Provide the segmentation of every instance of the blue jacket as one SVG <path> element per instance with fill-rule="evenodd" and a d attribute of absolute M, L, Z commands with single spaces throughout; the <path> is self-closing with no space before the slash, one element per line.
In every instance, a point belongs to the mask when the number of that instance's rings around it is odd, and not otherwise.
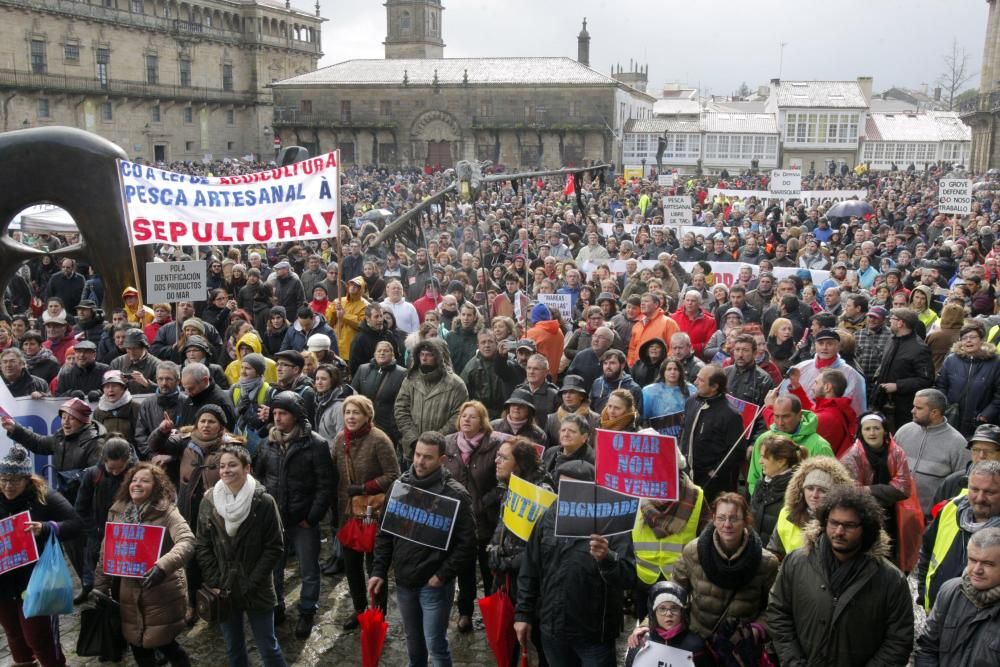
<path fill-rule="evenodd" d="M 611 392 L 617 389 L 626 389 L 632 393 L 635 403 L 637 415 L 641 419 L 643 412 L 643 395 L 642 388 L 637 384 L 629 373 L 623 371 L 619 379 L 614 382 L 607 382 L 603 375 L 595 380 L 590 393 L 590 409 L 600 414 L 606 404 Z"/>
<path fill-rule="evenodd" d="M 339 349 L 336 335 L 323 316 L 316 314 L 313 319 L 313 327 L 307 335 L 303 330 L 297 318 L 293 325 L 288 327 L 281 345 L 281 351 L 293 349 L 300 352 L 304 350 L 309 337 L 315 334 L 326 334 L 330 339 L 331 345 L 330 350 L 336 353 Z"/>

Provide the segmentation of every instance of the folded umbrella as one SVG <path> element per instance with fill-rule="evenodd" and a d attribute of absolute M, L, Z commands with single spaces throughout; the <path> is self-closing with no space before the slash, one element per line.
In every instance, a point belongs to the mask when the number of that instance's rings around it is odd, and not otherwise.
<path fill-rule="evenodd" d="M 360 639 L 362 655 L 362 667 L 378 667 L 386 636 L 388 627 L 381 609 L 374 605 L 359 614 L 357 618 L 360 629 Z"/>
<path fill-rule="evenodd" d="M 508 594 L 502 589 L 491 595 L 478 599 L 478 603 L 482 617 L 488 643 L 495 656 L 498 667 L 506 667 L 510 665 L 516 643 L 516 635 L 514 629 L 514 610 L 513 605 Z M 527 647 L 522 647 L 523 651 L 527 651 Z"/>

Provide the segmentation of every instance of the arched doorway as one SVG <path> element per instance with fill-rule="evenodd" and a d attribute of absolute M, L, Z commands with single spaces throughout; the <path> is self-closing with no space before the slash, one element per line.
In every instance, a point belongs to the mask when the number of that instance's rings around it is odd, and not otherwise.
<path fill-rule="evenodd" d="M 431 110 L 420 115 L 413 124 L 410 134 L 412 144 L 414 161 L 425 166 L 444 169 L 452 166 L 461 149 L 461 129 L 456 119 L 449 113 L 438 110 Z"/>

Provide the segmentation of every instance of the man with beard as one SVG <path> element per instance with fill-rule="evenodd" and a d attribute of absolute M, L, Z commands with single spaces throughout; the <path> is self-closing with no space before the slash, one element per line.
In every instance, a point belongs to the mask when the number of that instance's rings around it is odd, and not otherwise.
<path fill-rule="evenodd" d="M 115 359 L 110 365 L 111 369 L 121 371 L 123 376 L 128 382 L 128 389 L 133 394 L 153 393 L 154 389 L 156 370 L 161 360 L 148 353 L 148 343 L 144 333 L 138 329 L 131 329 L 126 333 L 125 342 L 125 354 Z"/>
<path fill-rule="evenodd" d="M 830 491 L 817 510 L 817 522 L 805 530 L 806 546 L 786 556 L 771 592 L 767 612 L 767 624 L 782 665 L 831 664 L 906 666 L 913 644 L 913 609 L 905 576 L 889 560 L 889 538 L 883 529 L 882 512 L 875 498 L 865 488 L 843 487 Z M 843 601 L 850 600 L 850 613 L 843 613 Z"/>
<path fill-rule="evenodd" d="M 103 312 L 94 301 L 84 300 L 78 304 L 76 309 L 77 321 L 75 325 L 75 330 L 79 338 L 88 340 L 96 345 L 100 342 L 102 336 L 104 331 L 104 317 Z"/>
<path fill-rule="evenodd" d="M 433 278 L 430 266 L 428 262 L 427 251 L 423 248 L 418 248 L 415 254 L 413 266 L 409 267 L 406 273 L 406 298 L 411 304 L 424 296 L 426 288 L 426 281 Z"/>
<path fill-rule="evenodd" d="M 300 278 L 291 274 L 291 264 L 287 260 L 278 262 L 274 267 L 275 271 L 274 287 L 276 304 L 285 307 L 287 313 L 296 312 L 300 304 L 305 303 L 305 293 Z"/>
<path fill-rule="evenodd" d="M 775 294 L 774 289 L 774 276 L 769 272 L 762 272 L 758 277 L 756 289 L 750 290 L 746 295 L 746 302 L 762 314 L 770 306 Z"/>
<path fill-rule="evenodd" d="M 133 441 L 141 459 L 149 460 L 151 456 L 148 446 L 148 440 L 153 431 L 157 429 L 166 414 L 173 423 L 179 422 L 179 414 L 181 393 L 179 387 L 181 371 L 177 363 L 164 361 L 158 367 L 156 373 L 156 390 L 154 395 L 140 403 Z"/>
<path fill-rule="evenodd" d="M 65 396 L 73 392 L 81 391 L 85 397 L 92 392 L 100 392 L 102 386 L 104 373 L 111 368 L 96 361 L 96 346 L 88 341 L 82 341 L 75 346 L 75 358 L 73 364 L 62 369 L 59 373 L 55 392 L 57 396 Z"/>
<path fill-rule="evenodd" d="M 642 412 L 642 389 L 625 369 L 625 354 L 618 349 L 610 349 L 605 351 L 601 358 L 602 364 L 602 374 L 594 383 L 590 392 L 590 402 L 592 410 L 600 414 L 610 397 L 612 392 L 618 389 L 626 389 L 632 394 L 637 415 L 641 418 Z"/>

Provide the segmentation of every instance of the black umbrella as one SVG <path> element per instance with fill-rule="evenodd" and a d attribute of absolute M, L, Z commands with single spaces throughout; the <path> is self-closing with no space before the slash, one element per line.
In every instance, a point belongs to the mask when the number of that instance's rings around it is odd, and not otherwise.
<path fill-rule="evenodd" d="M 842 201 L 832 206 L 826 213 L 827 218 L 861 217 L 865 215 L 875 213 L 873 208 L 867 201 L 855 200 L 850 200 Z"/>

